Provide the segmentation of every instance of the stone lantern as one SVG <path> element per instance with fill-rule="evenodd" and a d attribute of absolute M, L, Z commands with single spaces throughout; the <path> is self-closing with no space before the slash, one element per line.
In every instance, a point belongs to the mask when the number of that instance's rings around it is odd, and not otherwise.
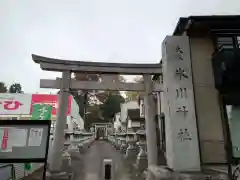
<path fill-rule="evenodd" d="M 122 132 L 120 136 L 121 136 L 121 143 L 120 152 L 125 154 L 127 149 L 126 136 L 127 136 L 126 132 Z"/>
<path fill-rule="evenodd" d="M 65 142 L 64 140 L 64 146 L 67 147 L 70 145 L 73 138 L 73 132 L 72 132 L 68 130 L 64 130 L 64 138 Z"/>
<path fill-rule="evenodd" d="M 147 168 L 148 164 L 147 158 L 146 145 L 146 134 L 144 125 L 141 125 L 140 129 L 135 133 L 137 134 L 139 141 L 137 143 L 138 147 L 139 145 L 140 150 L 137 156 L 137 160 L 136 164 L 138 168 L 143 170 L 143 169 Z"/>
<path fill-rule="evenodd" d="M 80 132 L 76 130 L 72 133 L 72 136 L 70 148 L 73 153 L 73 151 L 76 152 L 74 151 L 79 152 L 79 150 L 78 146 L 80 141 L 79 140 Z"/>
<path fill-rule="evenodd" d="M 75 142 L 79 142 L 81 140 L 82 136 L 82 131 L 80 130 L 75 130 L 73 136 L 73 138 Z"/>
<path fill-rule="evenodd" d="M 93 133 L 89 132 L 87 132 L 83 129 L 81 130 L 80 130 L 76 132 L 75 133 L 75 142 L 77 145 L 80 152 L 84 152 L 83 151 L 87 145 L 88 148 L 90 145 L 90 137 L 93 137 Z M 86 141 L 87 139 L 87 143 Z"/>
<path fill-rule="evenodd" d="M 136 133 L 132 130 L 134 129 L 130 128 L 127 130 L 126 139 L 128 146 L 126 152 L 126 156 L 124 157 L 128 159 L 132 159 L 136 158 L 138 149 L 137 148 L 135 144 L 136 142 Z"/>
<path fill-rule="evenodd" d="M 80 145 L 81 147 L 80 143 L 81 145 L 81 139 L 83 138 L 82 131 L 83 130 L 75 130 L 73 136 L 73 143 L 72 144 L 79 148 Z"/>
<path fill-rule="evenodd" d="M 111 145 L 114 145 L 115 141 L 115 133 L 110 134 L 108 137 L 109 142 L 110 140 Z"/>
<path fill-rule="evenodd" d="M 91 131 L 93 134 L 94 130 L 94 127 L 91 127 L 90 129 L 90 133 Z"/>
<path fill-rule="evenodd" d="M 117 150 L 120 150 L 121 144 L 121 133 L 119 132 L 115 134 L 115 146 Z"/>
<path fill-rule="evenodd" d="M 84 144 L 89 148 L 92 142 L 93 142 L 92 139 L 94 137 L 92 132 L 90 132 L 84 131 L 83 134 L 83 138 L 84 136 L 83 140 L 85 143 Z"/>

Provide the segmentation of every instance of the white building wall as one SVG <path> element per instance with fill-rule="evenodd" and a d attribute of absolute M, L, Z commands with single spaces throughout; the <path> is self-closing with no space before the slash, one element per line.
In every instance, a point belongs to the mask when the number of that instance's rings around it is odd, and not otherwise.
<path fill-rule="evenodd" d="M 127 110 L 130 109 L 135 109 L 139 108 L 138 102 L 136 101 L 128 101 L 130 102 L 123 103 L 121 106 L 120 118 L 122 122 L 126 122 L 127 116 Z"/>
<path fill-rule="evenodd" d="M 79 127 L 77 128 L 84 129 L 84 121 L 80 115 L 79 113 L 75 122 L 75 118 L 74 121 L 75 123 L 76 121 L 77 126 Z"/>
<path fill-rule="evenodd" d="M 71 132 L 73 131 L 73 124 L 71 116 L 67 116 L 67 121 L 66 121 L 68 125 L 68 129 L 67 130 Z"/>
<path fill-rule="evenodd" d="M 130 120 L 128 122 L 128 128 L 139 127 L 141 127 L 141 123 L 139 122 L 134 121 Z"/>
<path fill-rule="evenodd" d="M 73 121 L 78 125 L 80 129 L 83 129 L 84 127 L 84 122 L 82 118 L 79 113 L 79 107 L 76 101 L 73 97 L 74 96 L 70 96 L 72 97 L 71 104 L 71 115 L 72 119 L 71 117 L 72 120 Z M 74 125 L 69 125 L 72 126 Z M 70 122 L 72 123 L 74 122 Z"/>

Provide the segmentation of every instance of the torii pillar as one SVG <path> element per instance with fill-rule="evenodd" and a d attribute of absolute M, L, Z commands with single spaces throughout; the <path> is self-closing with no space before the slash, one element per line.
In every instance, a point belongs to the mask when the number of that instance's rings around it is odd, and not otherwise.
<path fill-rule="evenodd" d="M 155 112 L 152 90 L 153 83 L 152 85 L 151 75 L 143 75 L 145 88 L 144 100 L 145 114 L 146 133 L 146 137 L 148 161 L 148 167 L 152 166 L 156 166 L 158 161 L 157 146 L 156 129 L 155 114 L 156 116 Z"/>
<path fill-rule="evenodd" d="M 56 126 L 54 134 L 54 138 L 52 152 L 51 156 L 50 169 L 51 172 L 58 172 L 61 170 L 62 160 L 62 152 L 64 145 L 64 133 L 63 133 L 66 126 L 67 115 L 68 97 L 69 93 L 68 95 L 70 81 L 71 75 L 70 71 L 64 71 L 66 72 L 62 72 L 62 84 L 59 95 L 59 107 L 57 111 L 57 115 Z"/>

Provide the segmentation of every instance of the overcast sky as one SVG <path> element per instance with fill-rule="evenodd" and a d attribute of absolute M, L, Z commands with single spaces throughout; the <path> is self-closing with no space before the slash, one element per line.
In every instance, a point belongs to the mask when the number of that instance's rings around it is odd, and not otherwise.
<path fill-rule="evenodd" d="M 50 90 L 39 89 L 39 78 L 54 78 L 60 74 L 49 72 L 43 72 L 38 65 L 33 63 L 31 57 L 32 53 L 51 57 L 75 60 L 111 62 L 148 63 L 157 63 L 161 58 L 161 43 L 166 35 L 171 35 L 175 27 L 179 17 L 193 15 L 230 14 L 239 14 L 240 10 L 240 0 L 126 0 L 0 0 L 0 81 L 4 81 L 7 85 L 17 82 L 21 83 L 25 92 L 31 93 L 40 92 L 49 92 Z"/>

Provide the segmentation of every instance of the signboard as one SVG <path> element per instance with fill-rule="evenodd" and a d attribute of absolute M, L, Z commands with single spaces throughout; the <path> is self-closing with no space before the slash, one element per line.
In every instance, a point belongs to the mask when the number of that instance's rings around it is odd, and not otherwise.
<path fill-rule="evenodd" d="M 51 120 L 51 118 L 52 106 L 47 104 L 35 104 L 31 107 L 34 107 L 32 108 L 33 110 L 31 120 Z"/>
<path fill-rule="evenodd" d="M 18 94 L 4 93 L 0 93 L 0 114 L 9 115 L 17 115 L 26 114 L 30 114 L 31 101 L 32 95 L 30 94 Z"/>
<path fill-rule="evenodd" d="M 0 145 L 1 143 L 0 152 L 0 163 L 18 163 L 39 162 L 43 162 L 47 159 L 48 145 L 49 140 L 50 132 L 51 121 L 38 121 L 16 120 L 8 121 L 4 120 L 0 122 Z"/>
<path fill-rule="evenodd" d="M 31 170 L 31 162 L 40 162 L 44 163 L 43 180 L 47 179 L 46 178 L 47 159 L 48 155 L 49 141 L 50 133 L 51 121 L 38 121 L 16 120 L 9 121 L 5 120 L 0 121 L 0 141 L 1 145 L 0 152 L 0 163 L 24 163 L 25 170 Z M 9 175 L 9 172 L 3 171 L 4 175 Z"/>
<path fill-rule="evenodd" d="M 31 114 L 33 111 L 33 105 L 36 104 L 43 104 L 41 103 L 47 104 L 52 106 L 52 115 L 56 115 L 57 114 L 58 104 L 58 95 L 46 94 L 34 94 L 32 95 L 31 108 Z M 71 111 L 71 96 L 69 96 L 68 100 L 67 115 L 70 115 Z"/>

